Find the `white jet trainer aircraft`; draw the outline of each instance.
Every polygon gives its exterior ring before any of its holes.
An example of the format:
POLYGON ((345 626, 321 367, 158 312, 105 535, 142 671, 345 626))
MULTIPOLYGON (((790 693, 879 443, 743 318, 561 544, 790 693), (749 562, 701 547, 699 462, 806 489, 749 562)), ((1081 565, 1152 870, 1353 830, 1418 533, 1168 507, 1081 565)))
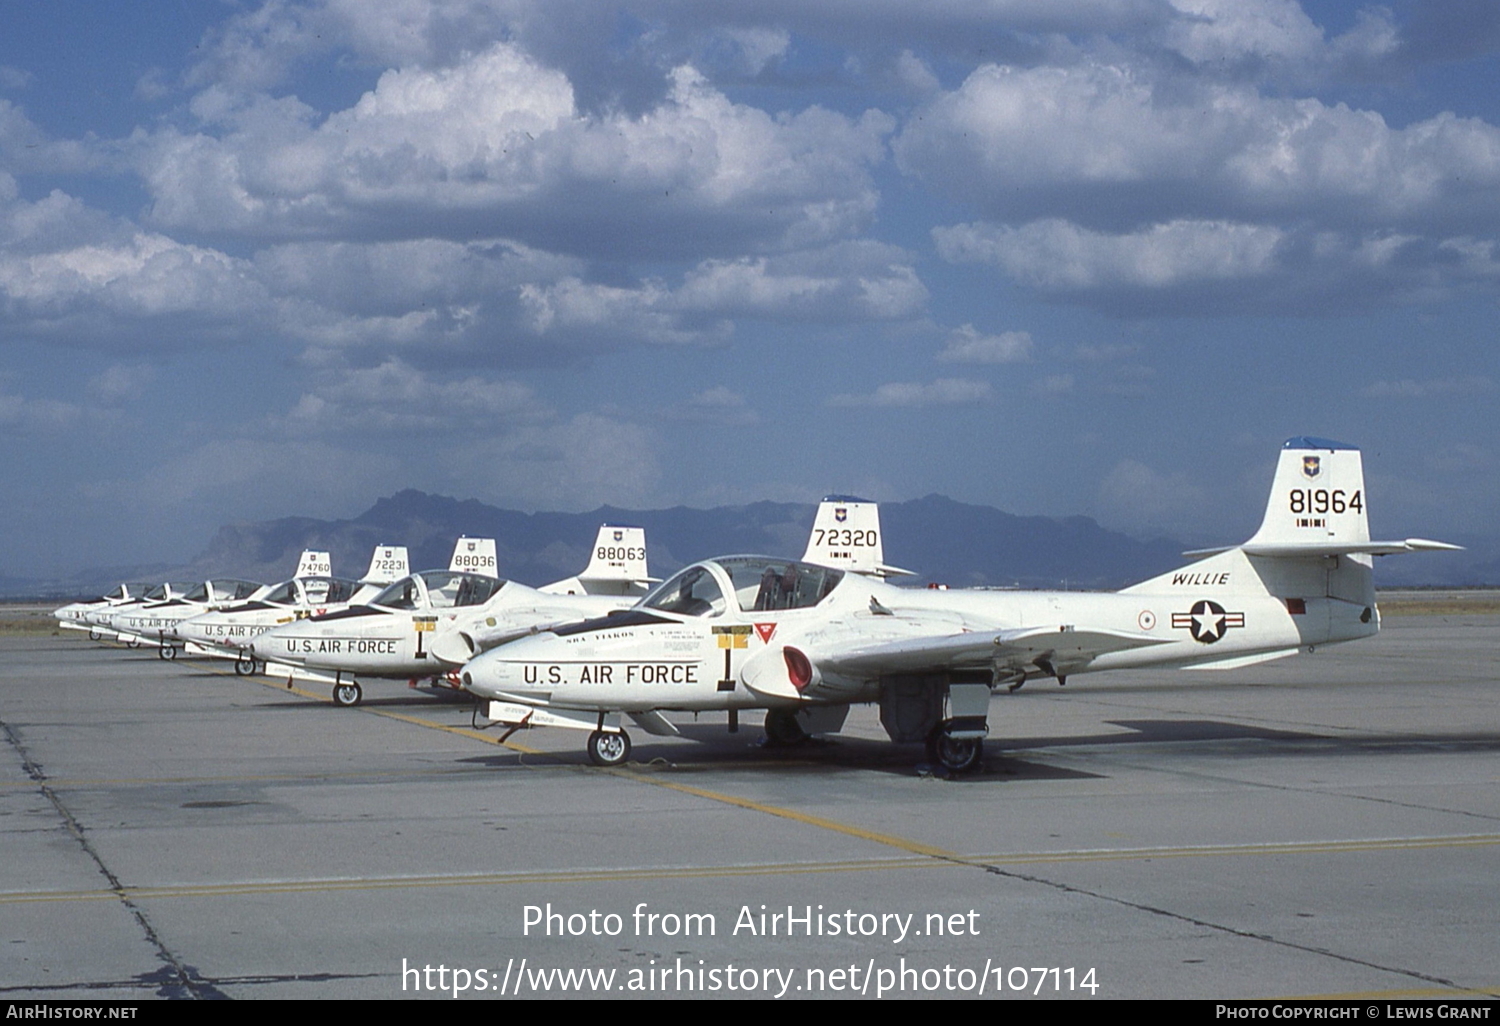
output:
MULTIPOLYGON (((142 604, 136 607, 125 606, 110 613, 110 624, 118 640, 133 648, 143 644, 155 646, 159 657, 168 660, 177 657, 179 640, 175 629, 183 622, 209 612, 220 610, 263 597, 269 589, 265 584, 234 579, 214 579, 178 592, 159 601, 142 604)), ((329 555, 325 552, 304 550, 299 558, 297 574, 329 573, 329 555)))
POLYGON ((191 656, 234 659, 237 674, 253 674, 257 664, 248 647, 254 638, 277 626, 347 608, 351 604, 368 600, 398 577, 410 572, 406 547, 381 545, 375 547, 366 575, 359 582, 332 576, 328 553, 305 552, 294 577, 275 586, 255 600, 194 616, 177 624, 172 634, 184 643, 184 651, 191 656))
POLYGON ((363 700, 362 680, 373 678, 416 680, 430 678, 442 684, 477 650, 549 626, 574 622, 633 605, 653 582, 648 573, 644 529, 637 527, 605 524, 600 530, 586 570, 577 576, 537 589, 498 578, 495 541, 460 538, 448 571, 427 571, 400 579, 363 605, 281 626, 251 641, 252 656, 266 663, 266 673, 331 683, 335 705, 352 706, 363 700))
POLYGON ((107 610, 128 602, 139 601, 153 585, 149 582, 124 582, 105 595, 94 600, 75 602, 56 609, 53 614, 61 628, 89 631, 93 640, 99 640, 100 634, 97 626, 88 622, 87 617, 93 612, 107 610))
POLYGON ((177 623, 206 611, 244 602, 264 593, 267 586, 256 582, 221 577, 194 584, 171 582, 150 590, 138 602, 126 602, 109 609, 91 612, 86 619, 130 648, 147 645, 156 647, 159 656, 164 659, 175 658, 177 651, 170 633, 177 623))
POLYGON ((690 565, 654 590, 629 612, 515 641, 475 657, 461 672, 463 686, 488 702, 488 717, 500 723, 589 729, 588 754, 597 765, 616 765, 629 758, 630 738, 618 725, 621 712, 650 734, 677 734, 662 710, 728 710, 733 730, 739 709, 766 708, 766 735, 779 743, 841 729, 850 703, 879 702, 882 723, 894 742, 927 741, 930 760, 957 772, 980 763, 992 690, 1031 679, 1143 666, 1233 668, 1371 635, 1379 629, 1371 570, 1373 555, 1459 547, 1420 539, 1371 542, 1360 451, 1351 445, 1313 438, 1293 438, 1281 452, 1262 526, 1241 546, 1190 553, 1200 560, 1116 593, 905 589, 810 562, 737 555, 690 565))

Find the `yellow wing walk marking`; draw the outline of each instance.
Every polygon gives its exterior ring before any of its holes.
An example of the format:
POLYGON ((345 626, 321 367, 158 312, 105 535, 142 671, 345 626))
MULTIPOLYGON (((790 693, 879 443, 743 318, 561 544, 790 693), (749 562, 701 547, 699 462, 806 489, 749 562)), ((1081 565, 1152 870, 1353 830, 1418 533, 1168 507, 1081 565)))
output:
MULTIPOLYGON (((1317 842, 1292 842, 1246 845, 1087 850, 986 855, 953 855, 916 844, 913 855, 836 861, 699 866, 535 870, 511 872, 210 883, 123 888, 124 895, 135 898, 211 897, 256 894, 449 887, 504 886, 543 883, 581 883, 640 880, 686 879, 959 868, 981 865, 1058 864, 1166 857, 1209 857, 1468 847, 1500 844, 1500 835, 1469 835, 1465 836, 1317 842)), ((0 891, 0 905, 118 899, 116 890, 0 891)), ((839 831, 897 846, 910 842, 845 827, 839 831)), ((842 825, 795 813, 790 818, 817 826, 839 830, 842 825)), ((697 788, 669 785, 675 790, 720 801, 723 797, 697 788)), ((787 811, 735 799, 730 803, 776 815, 787 811)), ((1380 992, 1387 997, 1441 995, 1452 991, 1380 992)))
POLYGON ((714 626, 711 631, 715 635, 719 649, 744 649, 748 647, 749 637, 754 631, 754 626, 747 624, 742 625, 714 626))

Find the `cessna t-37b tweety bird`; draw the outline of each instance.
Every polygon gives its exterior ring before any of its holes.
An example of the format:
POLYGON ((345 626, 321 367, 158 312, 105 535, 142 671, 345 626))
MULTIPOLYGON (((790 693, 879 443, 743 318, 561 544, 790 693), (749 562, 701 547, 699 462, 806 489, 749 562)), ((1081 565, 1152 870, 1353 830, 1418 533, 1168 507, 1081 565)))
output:
POLYGON ((353 604, 368 600, 394 580, 409 573, 408 550, 402 546, 376 545, 366 574, 359 582, 332 576, 328 553, 306 552, 293 579, 277 584, 255 600, 194 616, 177 624, 171 634, 183 643, 185 654, 235 660, 236 672, 242 675, 253 673, 257 664, 248 647, 255 638, 271 629, 296 620, 342 610, 353 604))
POLYGON ((124 603, 138 601, 154 586, 148 582, 124 582, 108 593, 95 600, 75 602, 56 609, 53 614, 57 619, 59 627, 90 632, 94 641, 101 637, 98 626, 88 622, 87 618, 90 613, 111 609, 124 603))
POLYGON ((1298 437, 1284 444, 1261 528, 1241 546, 1190 553, 1200 560, 1116 593, 913 590, 807 561, 740 555, 700 562, 671 577, 628 612, 515 641, 477 656, 461 671, 462 686, 488 702, 488 718, 506 724, 565 726, 589 730, 588 755, 598 765, 618 764, 629 758, 630 738, 619 726, 622 712, 649 734, 676 734, 662 711, 729 711, 733 730, 739 710, 765 708, 767 737, 782 742, 841 729, 850 703, 879 703, 882 724, 894 742, 927 742, 930 760, 958 773, 980 763, 993 690, 1027 681, 1109 669, 1148 667, 1233 668, 1372 635, 1379 629, 1371 569, 1373 555, 1458 547, 1420 539, 1370 541, 1361 454, 1353 445, 1298 437))
POLYGON ((177 652, 170 633, 177 623, 207 611, 240 603, 262 595, 268 586, 255 582, 226 578, 218 578, 195 584, 169 583, 150 591, 138 602, 126 602, 112 608, 90 613, 87 619, 131 648, 147 645, 156 647, 159 656, 164 659, 174 658, 177 652))
POLYGON ((334 703, 341 706, 356 706, 363 698, 362 680, 377 678, 448 682, 448 675, 483 647, 545 627, 596 617, 634 604, 650 586, 643 528, 605 524, 599 531, 588 566, 580 575, 537 589, 498 578, 495 542, 491 539, 460 539, 448 571, 427 571, 400 579, 365 604, 281 626, 251 641, 252 656, 266 663, 266 673, 332 684, 334 703))
MULTIPOLYGON (((204 614, 240 605, 265 596, 271 588, 254 582, 231 579, 215 579, 202 583, 164 601, 116 610, 110 619, 118 639, 133 648, 143 644, 155 646, 159 657, 168 660, 176 658, 181 640, 176 632, 179 624, 204 614)), ((305 549, 299 558, 297 576, 330 573, 329 553, 305 549)))

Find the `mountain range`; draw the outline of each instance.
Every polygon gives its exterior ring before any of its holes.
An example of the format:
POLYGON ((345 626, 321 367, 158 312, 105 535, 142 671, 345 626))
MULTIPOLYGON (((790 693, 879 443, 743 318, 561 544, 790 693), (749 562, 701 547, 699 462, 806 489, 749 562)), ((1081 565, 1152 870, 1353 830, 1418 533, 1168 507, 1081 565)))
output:
MULTIPOLYGON (((600 523, 635 524, 646 528, 651 572, 661 578, 698 559, 732 552, 801 556, 816 508, 811 504, 764 502, 702 510, 679 506, 657 510, 629 510, 606 506, 586 513, 524 513, 406 489, 380 500, 360 515, 342 521, 295 517, 222 526, 205 549, 187 564, 98 568, 55 582, 0 579, 0 595, 96 595, 124 579, 198 579, 226 575, 273 583, 288 577, 304 547, 330 551, 335 574, 356 578, 364 572, 375 545, 407 545, 413 570, 445 567, 457 536, 495 537, 501 575, 535 586, 581 572, 600 523)), ((1145 541, 1103 528, 1090 517, 1017 516, 991 507, 965 504, 937 495, 880 505, 886 562, 916 571, 913 583, 1026 588, 1115 589, 1183 564, 1183 545, 1167 538, 1145 541)), ((1500 561, 1478 562, 1461 554, 1410 557, 1377 565, 1377 582, 1384 585, 1446 585, 1500 583, 1500 561)))

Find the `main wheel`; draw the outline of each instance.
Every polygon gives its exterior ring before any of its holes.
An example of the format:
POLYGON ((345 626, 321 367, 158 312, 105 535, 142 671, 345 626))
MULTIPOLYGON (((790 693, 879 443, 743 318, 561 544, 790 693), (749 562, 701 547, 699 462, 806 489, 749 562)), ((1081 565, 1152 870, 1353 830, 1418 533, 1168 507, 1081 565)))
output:
POLYGON ((594 764, 607 767, 621 765, 629 758, 631 747, 629 735, 622 731, 611 732, 597 730, 590 734, 587 744, 588 756, 594 764))
POLYGON ((928 737, 927 748, 929 760, 954 773, 966 772, 978 766, 983 757, 983 738, 954 738, 948 732, 948 724, 939 724, 928 737))
POLYGON ((88 633, 88 636, 91 641, 97 642, 101 640, 102 635, 98 630, 90 629, 88 633))
POLYGON ((334 705, 345 707, 353 707, 359 705, 362 700, 362 687, 356 682, 345 683, 341 682, 335 685, 332 692, 334 705))
POLYGON ((235 670, 237 674, 242 676, 254 674, 256 669, 256 662, 253 656, 247 653, 242 652, 235 661, 235 670))
POLYGON ((775 746, 788 746, 798 744, 808 737, 792 709, 772 709, 767 712, 764 723, 764 728, 767 739, 775 746))
POLYGON ((168 645, 161 645, 158 650, 159 658, 165 660, 172 660, 176 658, 177 650, 174 646, 168 645))
POLYGON ((139 638, 132 636, 127 638, 123 641, 127 648, 134 649, 138 647, 141 643, 139 638))

